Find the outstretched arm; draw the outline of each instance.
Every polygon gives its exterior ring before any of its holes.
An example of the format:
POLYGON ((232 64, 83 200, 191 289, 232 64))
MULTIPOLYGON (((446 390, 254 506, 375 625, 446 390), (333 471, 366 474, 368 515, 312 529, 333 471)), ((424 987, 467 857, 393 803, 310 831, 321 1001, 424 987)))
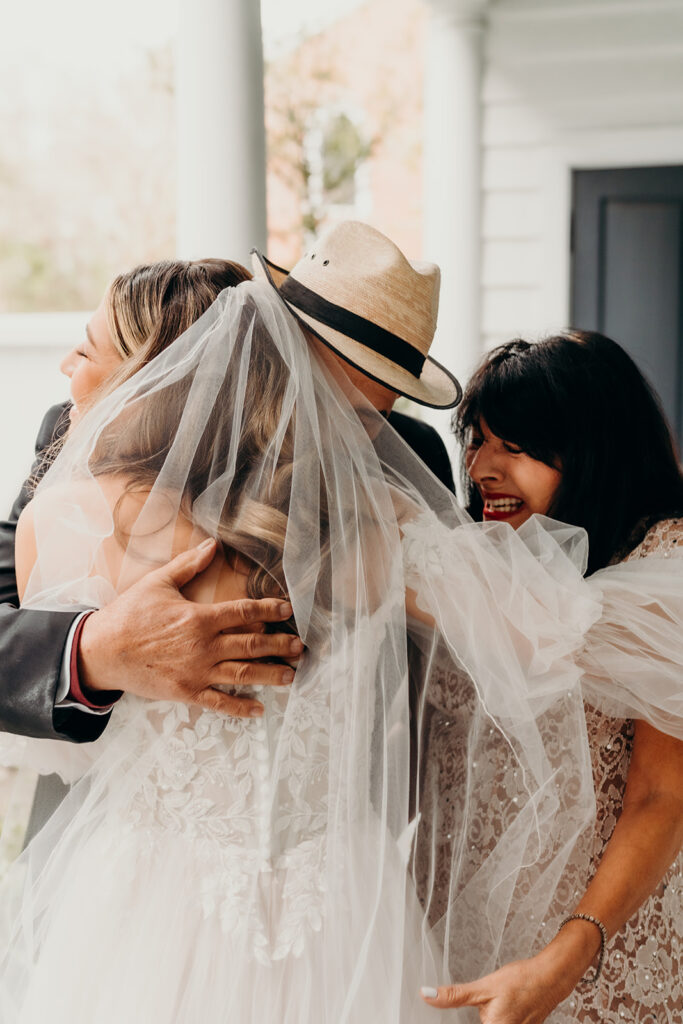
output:
MULTIPOLYGON (((683 843, 683 795, 680 788, 683 775, 683 742, 663 734, 643 722, 638 721, 622 812, 596 872, 578 905, 567 909, 567 914, 580 913, 593 916, 605 924, 609 938, 624 925, 653 891, 677 855, 683 843)), ((478 981, 441 987, 435 997, 425 996, 427 1002, 438 1008, 478 1006, 482 1024, 541 1024, 555 1007, 567 997, 584 975, 600 949, 600 931, 591 922, 575 920, 568 923, 540 953, 530 959, 511 963, 478 981)))

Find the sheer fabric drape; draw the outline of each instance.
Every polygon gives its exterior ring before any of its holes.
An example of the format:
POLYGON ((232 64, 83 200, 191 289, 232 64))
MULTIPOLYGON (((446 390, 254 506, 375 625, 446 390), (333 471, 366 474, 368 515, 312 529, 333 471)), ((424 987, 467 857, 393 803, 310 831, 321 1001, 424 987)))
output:
POLYGON ((580 531, 537 518, 516 534, 503 524, 475 525, 349 382, 320 361, 268 285, 247 283, 229 291, 172 347, 84 416, 38 489, 32 508, 38 556, 25 601, 35 607, 97 607, 194 539, 217 535, 225 545, 225 572, 246 572, 255 592, 287 593, 307 652, 291 689, 262 691, 266 712, 262 721, 233 721, 201 710, 123 698, 102 738, 87 748, 29 740, 25 756, 44 771, 57 770, 74 785, 65 804, 17 862, 6 883, 0 1004, 3 1020, 319 1022, 416 1021, 434 1014, 417 998, 418 985, 482 972, 531 948, 578 837, 593 818, 595 805, 582 694, 588 685, 597 704, 641 715, 673 732, 681 728, 679 630, 683 597, 668 563, 637 581, 623 566, 584 581, 585 540, 580 531), (455 700, 460 717, 452 752, 459 765, 452 809, 445 818, 422 757, 435 706, 455 700), (503 808, 504 827, 491 836, 482 826, 493 805, 503 808), (77 948, 79 977, 55 1005, 54 993, 71 974, 77 948))

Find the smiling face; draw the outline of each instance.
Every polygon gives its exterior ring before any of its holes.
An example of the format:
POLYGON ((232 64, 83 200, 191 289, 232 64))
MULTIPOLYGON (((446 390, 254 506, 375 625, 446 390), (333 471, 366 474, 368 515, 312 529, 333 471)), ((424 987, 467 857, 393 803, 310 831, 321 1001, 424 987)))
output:
POLYGON ((479 491, 484 504, 483 517, 485 521, 507 521, 516 529, 534 514, 548 514, 562 478, 561 471, 530 456, 517 446, 498 437, 491 432, 482 419, 477 426, 470 428, 465 457, 467 472, 479 491))
POLYGON ((81 407, 86 405, 102 384, 118 370, 122 362, 122 357, 115 347, 107 323, 105 309, 106 295, 86 325, 84 341, 69 352, 60 365, 60 371, 70 378, 70 388, 73 405, 70 415, 71 421, 75 422, 79 418, 81 407))

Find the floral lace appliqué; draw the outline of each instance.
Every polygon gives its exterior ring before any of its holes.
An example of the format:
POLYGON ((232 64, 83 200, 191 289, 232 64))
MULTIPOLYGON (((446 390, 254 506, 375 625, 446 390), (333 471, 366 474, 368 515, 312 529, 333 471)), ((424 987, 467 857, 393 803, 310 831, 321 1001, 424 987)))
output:
POLYGON ((113 787, 109 806, 125 834, 144 831, 148 858, 172 835, 184 844, 199 879, 203 916, 217 915, 224 932, 249 947, 255 959, 264 965, 304 951, 306 935, 321 929, 324 902, 330 712, 329 689, 318 679, 308 685, 305 692, 268 690, 259 694, 267 709, 261 720, 231 718, 173 703, 146 704, 125 698, 118 723, 112 723, 112 736, 125 734, 125 747, 133 752, 120 795, 113 787))

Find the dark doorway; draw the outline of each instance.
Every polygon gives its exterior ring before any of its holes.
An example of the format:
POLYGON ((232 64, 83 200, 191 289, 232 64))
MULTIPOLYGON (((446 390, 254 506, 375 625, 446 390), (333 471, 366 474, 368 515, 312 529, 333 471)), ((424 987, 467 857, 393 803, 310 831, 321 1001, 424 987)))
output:
POLYGON ((680 298, 683 279, 683 166, 573 172, 571 323, 576 328, 602 331, 623 345, 655 387, 679 441, 683 446, 683 305, 680 298))

